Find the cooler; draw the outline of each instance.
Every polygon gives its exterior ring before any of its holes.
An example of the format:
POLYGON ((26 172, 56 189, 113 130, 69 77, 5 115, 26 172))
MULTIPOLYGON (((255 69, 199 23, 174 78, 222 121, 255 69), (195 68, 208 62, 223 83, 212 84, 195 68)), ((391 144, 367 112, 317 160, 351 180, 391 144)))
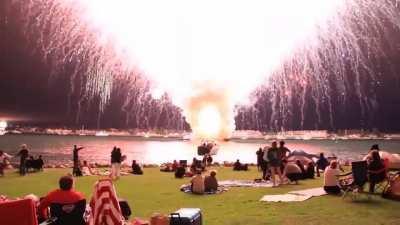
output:
POLYGON ((173 213, 170 214, 170 225, 202 225, 202 217, 201 210, 198 208, 182 208, 177 211, 173 213))

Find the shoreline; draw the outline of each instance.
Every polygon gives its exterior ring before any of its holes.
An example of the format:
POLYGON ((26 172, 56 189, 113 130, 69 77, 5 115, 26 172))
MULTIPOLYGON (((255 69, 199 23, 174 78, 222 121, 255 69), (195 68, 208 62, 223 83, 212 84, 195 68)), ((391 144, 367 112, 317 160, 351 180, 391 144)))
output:
MULTIPOLYGON (((273 136, 269 137, 239 137, 227 138, 219 141, 224 142, 247 143, 261 142, 277 140, 281 140, 312 141, 375 141, 373 140, 380 141, 400 141, 400 136, 388 137, 359 137, 349 136, 327 137, 309 137, 305 138, 297 137, 278 137, 273 136)), ((103 139, 108 138, 130 138, 138 140, 159 141, 195 141, 188 138, 182 136, 178 137, 172 137, 165 135, 152 135, 148 136, 134 135, 127 135, 129 134, 120 135, 110 134, 106 136, 101 136, 89 134, 88 135, 70 134, 64 134, 38 133, 29 133, 31 132, 23 133, 8 133, 10 132, 0 135, 0 137, 29 135, 30 136, 38 136, 61 137, 71 137, 86 138, 84 137, 93 138, 99 138, 103 139)))

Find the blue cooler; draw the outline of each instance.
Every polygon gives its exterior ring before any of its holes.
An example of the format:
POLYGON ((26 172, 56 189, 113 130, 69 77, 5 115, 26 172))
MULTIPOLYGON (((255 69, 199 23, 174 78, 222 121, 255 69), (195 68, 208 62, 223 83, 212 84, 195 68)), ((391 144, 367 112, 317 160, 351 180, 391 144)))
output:
POLYGON ((170 217, 170 225, 202 225, 202 218, 201 209, 197 208, 182 208, 175 212, 170 214, 169 219, 170 217))

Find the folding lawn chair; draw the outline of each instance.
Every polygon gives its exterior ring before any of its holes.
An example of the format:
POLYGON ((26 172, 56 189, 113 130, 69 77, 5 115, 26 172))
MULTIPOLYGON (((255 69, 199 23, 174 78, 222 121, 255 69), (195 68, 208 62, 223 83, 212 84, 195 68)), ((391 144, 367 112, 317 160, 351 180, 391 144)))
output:
POLYGON ((54 222, 50 224, 55 225, 68 225, 72 224, 77 225, 85 225, 86 223, 84 216, 86 208, 86 200, 84 199, 72 204, 64 204, 54 203, 50 205, 50 212, 51 218, 54 218, 54 222))
POLYGON ((91 208, 91 212, 89 221, 89 225, 101 225, 105 224, 110 225, 124 225, 127 223, 125 219, 118 199, 116 193, 114 186, 111 179, 103 179, 98 181, 95 185, 94 192, 90 204, 91 208))
POLYGON ((352 162, 352 171, 349 173, 338 176, 343 178, 339 179, 339 183, 344 193, 342 197, 343 197, 343 199, 350 193, 353 200, 355 200, 360 193, 365 193, 369 195, 368 192, 364 192, 364 185, 367 183, 368 179, 368 175, 367 162, 365 161, 354 161, 356 162, 352 162))

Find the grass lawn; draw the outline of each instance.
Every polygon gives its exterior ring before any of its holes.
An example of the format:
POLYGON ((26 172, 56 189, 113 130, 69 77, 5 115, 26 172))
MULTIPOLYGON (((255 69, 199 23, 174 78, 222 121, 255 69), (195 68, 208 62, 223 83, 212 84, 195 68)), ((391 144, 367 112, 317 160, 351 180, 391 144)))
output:
MULTIPOLYGON (((361 196, 360 201, 354 202, 348 198, 344 200, 339 197, 331 196, 315 197, 303 202, 285 203, 272 203, 258 202, 262 196, 268 194, 282 194, 294 190, 318 187, 322 185, 322 179, 302 181, 299 185, 287 185, 277 188, 231 188, 228 192, 218 195, 199 196, 182 193, 178 189, 180 185, 189 182, 188 178, 183 180, 175 179, 171 173, 162 173, 156 168, 144 169, 144 176, 125 176, 115 183, 118 196, 128 200, 133 212, 133 217, 150 217, 152 213, 157 212, 168 214, 182 207, 194 207, 203 209, 204 225, 250 225, 273 224, 299 224, 303 225, 320 224, 339 225, 359 224, 366 225, 389 224, 400 225, 400 202, 383 199, 379 196, 373 196, 372 200, 366 202, 366 196, 361 196)), ((32 193, 43 197, 48 191, 57 188, 58 178, 70 171, 59 169, 48 169, 44 172, 32 174, 22 178, 15 172, 8 172, 5 177, 0 178, 0 193, 12 197, 19 197, 32 193)), ((254 167, 248 172, 234 172, 229 168, 218 168, 218 179, 253 179, 260 176, 254 167)), ((82 192, 89 199, 93 190, 93 184, 99 177, 81 177, 76 180, 76 189, 82 192)))

